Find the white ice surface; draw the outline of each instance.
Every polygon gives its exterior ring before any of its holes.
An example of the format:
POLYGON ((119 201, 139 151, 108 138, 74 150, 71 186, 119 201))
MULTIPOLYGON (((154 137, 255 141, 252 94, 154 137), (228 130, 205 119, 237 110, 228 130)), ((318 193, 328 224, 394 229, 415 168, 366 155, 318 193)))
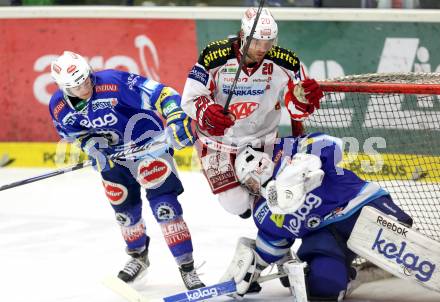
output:
MULTIPOLYGON (((125 301, 102 285, 101 280, 106 276, 115 274, 123 265, 127 259, 118 226, 115 222, 113 212, 106 199, 98 174, 90 168, 0 192, 0 302, 121 302, 125 301)), ((184 216, 192 234, 196 263, 207 262, 199 271, 204 274, 200 277, 208 284, 217 282, 231 259, 237 238, 241 236, 255 237, 256 229, 251 220, 243 220, 228 214, 218 205, 202 175, 198 173, 181 173, 186 192, 180 198, 184 211, 184 216)), ((145 284, 140 289, 144 295, 157 297, 170 295, 184 290, 177 268, 147 204, 144 204, 144 216, 151 239, 150 250, 151 264, 145 284)), ((385 281, 365 284, 355 291, 350 301, 407 301, 440 302, 440 295, 405 281, 393 279, 385 281)), ((289 293, 276 279, 263 284, 263 289, 260 294, 244 299, 250 301, 293 301, 289 293)), ((0 169, 0 185, 47 172, 39 169, 0 169)), ((217 301, 230 301, 230 298, 218 298, 217 301)))

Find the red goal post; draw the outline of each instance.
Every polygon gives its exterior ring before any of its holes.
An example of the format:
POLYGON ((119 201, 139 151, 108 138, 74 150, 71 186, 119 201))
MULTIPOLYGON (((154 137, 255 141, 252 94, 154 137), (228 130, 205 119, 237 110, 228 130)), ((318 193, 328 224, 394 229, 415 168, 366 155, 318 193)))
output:
POLYGON ((378 182, 390 192, 393 198, 414 220, 414 227, 435 240, 440 241, 440 73, 384 73, 380 74, 367 74, 348 76, 319 82, 324 94, 322 105, 304 124, 306 133, 317 131, 343 138, 347 159, 342 165, 352 170, 365 179, 378 182), (369 145, 373 152, 366 150, 369 145))

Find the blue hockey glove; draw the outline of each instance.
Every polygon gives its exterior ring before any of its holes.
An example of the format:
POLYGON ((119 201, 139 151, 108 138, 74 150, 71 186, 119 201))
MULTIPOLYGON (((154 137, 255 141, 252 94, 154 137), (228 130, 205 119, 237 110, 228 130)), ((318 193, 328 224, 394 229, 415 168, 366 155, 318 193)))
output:
POLYGON ((89 158, 92 162, 92 165, 95 170, 99 172, 105 172, 109 170, 114 167, 114 162, 108 158, 109 153, 108 152, 109 148, 108 141, 103 137, 87 137, 80 140, 81 144, 81 149, 87 154, 89 158))
POLYGON ((175 149, 181 149, 187 146, 193 145, 196 139, 196 138, 191 128, 191 119, 182 111, 177 111, 167 116, 167 131, 169 136, 169 140, 175 149))

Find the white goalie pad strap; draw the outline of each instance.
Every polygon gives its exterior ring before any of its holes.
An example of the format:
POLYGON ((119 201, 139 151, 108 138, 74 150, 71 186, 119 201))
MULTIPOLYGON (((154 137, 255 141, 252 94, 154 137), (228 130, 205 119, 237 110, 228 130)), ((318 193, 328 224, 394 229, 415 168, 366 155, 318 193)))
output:
POLYGON ((294 302, 307 302, 307 295, 304 270, 306 266, 307 266, 305 262, 300 262, 295 260, 291 260, 283 264, 283 267, 286 272, 288 276, 289 281, 292 293, 294 296, 294 302))
POLYGON ((276 214, 285 214, 292 213, 299 209, 304 203, 306 195, 309 192, 320 186, 324 176, 324 171, 320 169, 322 164, 319 157, 311 154, 298 153, 291 160, 285 159, 281 164, 279 172, 275 180, 271 180, 267 185, 263 195, 266 199, 270 210, 276 214))
POLYGON ((414 281, 430 289, 440 292, 440 273, 438 269, 440 262, 440 243, 429 238, 397 221, 394 217, 385 214, 372 207, 366 206, 362 210, 348 241, 348 247, 354 252, 394 275, 400 278, 414 281))

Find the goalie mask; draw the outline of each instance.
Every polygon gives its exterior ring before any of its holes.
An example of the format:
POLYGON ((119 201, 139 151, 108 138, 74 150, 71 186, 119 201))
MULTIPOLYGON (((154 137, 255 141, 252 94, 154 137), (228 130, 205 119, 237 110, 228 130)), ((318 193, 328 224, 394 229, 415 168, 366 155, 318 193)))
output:
POLYGON ((260 195, 261 187, 265 185, 269 180, 271 180, 274 168, 274 164, 268 154, 254 150, 254 149, 248 146, 238 154, 235 163, 235 169, 238 180, 250 193, 256 195, 260 195))
POLYGON ((87 62, 81 55, 74 53, 70 51, 64 51, 64 53, 51 63, 51 75, 54 80, 62 91, 66 94, 70 96, 78 96, 72 92, 72 89, 77 89, 81 87, 80 85, 85 85, 86 80, 88 80, 92 72, 91 68, 87 62))
MULTIPOLYGON (((278 27, 271 13, 268 8, 263 8, 259 17, 253 36, 253 43, 256 43, 264 44, 264 46, 268 51, 277 41, 278 27)), ((250 36, 251 32, 257 14, 258 8, 248 8, 245 12, 243 17, 241 21, 241 32, 240 30, 241 45, 240 49, 242 52, 248 37, 250 36)), ((256 44, 255 45, 250 47, 256 47, 256 44)))

